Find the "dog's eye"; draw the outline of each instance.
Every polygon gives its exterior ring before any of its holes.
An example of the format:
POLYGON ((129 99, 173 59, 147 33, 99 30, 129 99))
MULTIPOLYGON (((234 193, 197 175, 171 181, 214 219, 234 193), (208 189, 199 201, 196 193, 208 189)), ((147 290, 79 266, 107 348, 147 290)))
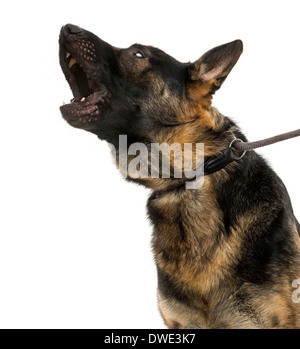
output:
POLYGON ((144 58, 144 55, 139 51, 138 51, 134 53, 135 56, 139 58, 144 58))

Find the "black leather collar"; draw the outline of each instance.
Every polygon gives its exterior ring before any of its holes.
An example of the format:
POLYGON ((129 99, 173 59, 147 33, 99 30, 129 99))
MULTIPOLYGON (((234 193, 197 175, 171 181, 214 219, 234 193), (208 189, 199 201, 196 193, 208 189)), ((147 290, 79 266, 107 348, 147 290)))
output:
POLYGON ((230 143, 228 148, 222 151, 220 155, 216 157, 212 157, 205 161, 203 165, 204 169, 204 175, 207 175, 218 171, 222 169, 228 165, 230 163, 236 160, 241 160, 245 155, 247 151, 248 150, 244 150, 240 156, 235 156, 233 152, 232 147, 235 147, 235 142, 241 143, 245 143, 240 139, 236 138, 235 135, 232 135, 232 139, 230 143))
POLYGON ((237 159, 236 158, 231 147, 224 150, 223 149, 222 154, 216 157, 212 157, 205 161, 204 164, 204 175, 207 175, 218 171, 222 169, 228 165, 228 164, 237 159))

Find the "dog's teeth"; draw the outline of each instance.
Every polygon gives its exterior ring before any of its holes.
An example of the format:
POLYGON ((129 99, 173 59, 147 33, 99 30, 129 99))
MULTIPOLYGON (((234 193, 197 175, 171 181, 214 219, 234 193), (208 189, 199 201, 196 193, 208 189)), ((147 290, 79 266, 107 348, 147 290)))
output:
POLYGON ((68 59, 71 55, 68 51, 65 56, 67 59, 68 59))
POLYGON ((77 64, 77 61, 73 58, 71 58, 69 63, 68 66, 70 69, 71 69, 73 65, 77 64))
POLYGON ((79 101, 83 102, 87 99, 84 97, 79 101))

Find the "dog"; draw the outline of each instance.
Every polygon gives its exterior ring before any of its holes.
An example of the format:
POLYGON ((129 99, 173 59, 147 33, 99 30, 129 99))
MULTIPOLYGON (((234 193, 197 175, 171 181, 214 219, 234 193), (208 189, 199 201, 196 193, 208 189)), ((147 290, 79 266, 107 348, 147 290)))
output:
MULTIPOLYGON (((170 159, 170 177, 165 179, 159 167, 157 176, 141 176, 128 173, 128 167, 120 163, 120 135, 127 135, 127 145, 140 142, 150 149, 151 144, 192 144, 192 155, 195 156, 195 144, 204 143, 203 162, 219 158, 228 147, 234 137, 246 142, 245 137, 235 123, 212 106, 212 96, 219 89, 238 60, 243 50, 243 43, 238 40, 213 48, 192 63, 181 63, 155 47, 135 44, 125 50, 111 46, 92 33, 72 24, 67 24, 61 28, 59 40, 59 53, 60 65, 74 95, 70 103, 60 107, 62 116, 71 126, 91 132, 112 145, 116 150, 117 165, 123 174, 127 172, 127 179, 143 185, 152 190, 147 206, 148 214, 153 226, 152 246, 158 274, 158 307, 166 326, 171 329, 261 329, 300 328, 300 306, 297 287, 300 283, 300 226, 294 215, 289 196, 283 183, 262 157, 252 150, 243 155, 233 149, 232 153, 238 161, 233 161, 210 173, 204 173, 202 187, 188 190, 185 185, 189 179, 183 175, 180 179, 175 176, 175 156, 170 159)), ((132 154, 127 154, 129 160, 133 158, 132 154)))

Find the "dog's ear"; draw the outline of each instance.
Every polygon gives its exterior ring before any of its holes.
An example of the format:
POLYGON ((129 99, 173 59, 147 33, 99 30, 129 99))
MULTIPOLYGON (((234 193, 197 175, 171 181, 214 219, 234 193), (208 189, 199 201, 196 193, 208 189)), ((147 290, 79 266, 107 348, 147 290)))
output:
POLYGON ((232 42, 216 47, 207 52, 195 62, 188 66, 188 74, 189 82, 196 82, 201 85, 208 94, 212 94, 219 89, 226 78, 237 61, 242 52, 243 48, 242 40, 237 40, 232 42))

